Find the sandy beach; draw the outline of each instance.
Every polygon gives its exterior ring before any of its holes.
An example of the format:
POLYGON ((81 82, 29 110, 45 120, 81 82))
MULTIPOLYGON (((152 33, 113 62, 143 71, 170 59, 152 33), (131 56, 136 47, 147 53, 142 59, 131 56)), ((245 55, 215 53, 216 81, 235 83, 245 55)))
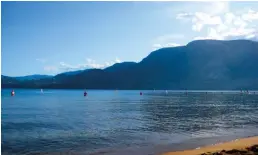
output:
POLYGON ((254 137, 240 139, 237 139, 229 142, 225 142, 213 145, 201 147, 193 150, 189 150, 172 152, 165 153, 162 155, 201 155, 199 154, 208 155, 227 155, 229 154, 240 155, 244 154, 249 155, 258 155, 258 136, 254 137))

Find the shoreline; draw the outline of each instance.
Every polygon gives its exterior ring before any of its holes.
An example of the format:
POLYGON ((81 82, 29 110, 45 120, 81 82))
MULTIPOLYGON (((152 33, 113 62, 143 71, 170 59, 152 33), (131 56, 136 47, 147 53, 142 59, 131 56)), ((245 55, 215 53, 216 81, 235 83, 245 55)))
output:
MULTIPOLYGON (((230 135, 211 137, 206 137, 194 138, 186 139, 181 141, 169 143, 157 144, 141 146, 137 146, 133 145, 132 146, 116 148, 117 147, 104 148, 91 151, 85 154, 92 155, 104 155, 102 154, 109 155, 170 155, 169 153, 174 153, 172 154, 171 155, 178 155, 179 151, 180 155, 192 155, 187 152, 183 152, 183 151, 194 150, 199 147, 204 148, 202 147, 213 146, 214 144, 218 144, 230 142, 234 141, 236 139, 240 140, 242 139, 246 139, 246 137, 257 137, 257 145, 258 143, 258 138, 257 131, 254 135, 254 133, 250 134, 244 134, 244 135, 240 133, 236 134, 239 136, 231 135, 230 135)), ((209 155, 211 154, 206 154, 209 155)))
MULTIPOLYGON (((226 151, 233 150, 238 150, 239 152, 242 150, 246 150, 246 148, 248 148, 258 144, 258 136, 254 136, 254 137, 245 138, 237 139, 230 141, 219 143, 213 145, 209 145, 201 147, 194 149, 189 150, 177 151, 167 152, 160 155, 196 155, 207 154, 207 155, 215 153, 215 154, 220 152, 224 150, 226 151)), ((225 155, 227 155, 226 153, 225 155)), ((258 147, 257 148, 258 150, 258 147)))

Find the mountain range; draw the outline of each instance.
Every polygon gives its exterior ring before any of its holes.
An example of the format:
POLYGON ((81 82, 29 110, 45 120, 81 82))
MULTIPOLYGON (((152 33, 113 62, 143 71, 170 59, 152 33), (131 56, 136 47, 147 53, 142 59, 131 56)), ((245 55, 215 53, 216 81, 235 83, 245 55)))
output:
POLYGON ((175 89, 180 90, 184 89, 205 90, 219 90, 252 89, 258 89, 258 42, 247 40, 232 40, 228 41, 216 40, 197 40, 191 42, 184 46, 162 48, 152 52, 138 63, 132 62, 128 62, 118 63, 104 69, 89 69, 81 71, 77 71, 68 73, 63 73, 53 76, 23 77, 10 77, 2 75, 2 88, 46 88, 69 89, 155 89, 175 89))
POLYGON ((46 75, 40 75, 36 74, 34 75, 29 75, 25 76, 13 77, 16 79, 21 81, 28 80, 37 80, 46 78, 50 78, 54 76, 46 75))

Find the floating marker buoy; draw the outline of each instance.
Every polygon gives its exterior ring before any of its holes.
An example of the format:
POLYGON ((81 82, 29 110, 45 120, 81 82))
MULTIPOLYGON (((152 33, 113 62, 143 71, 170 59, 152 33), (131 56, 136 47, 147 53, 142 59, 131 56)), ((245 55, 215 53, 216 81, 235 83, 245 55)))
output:
POLYGON ((14 90, 12 90, 11 95, 12 96, 16 95, 15 94, 14 90))

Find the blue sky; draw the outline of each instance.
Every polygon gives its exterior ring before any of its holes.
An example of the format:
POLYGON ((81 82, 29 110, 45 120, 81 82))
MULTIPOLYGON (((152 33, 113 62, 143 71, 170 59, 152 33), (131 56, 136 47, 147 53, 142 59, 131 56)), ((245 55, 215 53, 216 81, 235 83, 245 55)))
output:
POLYGON ((177 46, 184 45, 193 40, 200 39, 219 39, 223 40, 240 38, 245 39, 258 40, 258 34, 257 29, 258 23, 258 2, 2 2, 2 10, 1 14, 2 22, 2 74, 10 76, 18 76, 34 74, 46 74, 53 75, 61 72, 89 68, 104 68, 118 62, 129 61, 133 61, 138 62, 152 51, 159 48, 170 46, 177 46))

